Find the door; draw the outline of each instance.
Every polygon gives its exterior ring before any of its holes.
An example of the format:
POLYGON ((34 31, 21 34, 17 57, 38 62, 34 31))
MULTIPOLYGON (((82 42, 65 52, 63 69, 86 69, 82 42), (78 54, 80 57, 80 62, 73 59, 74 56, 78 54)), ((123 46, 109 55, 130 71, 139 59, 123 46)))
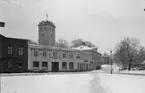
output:
POLYGON ((58 72, 59 70, 59 63, 57 62, 52 62, 52 72, 58 72))

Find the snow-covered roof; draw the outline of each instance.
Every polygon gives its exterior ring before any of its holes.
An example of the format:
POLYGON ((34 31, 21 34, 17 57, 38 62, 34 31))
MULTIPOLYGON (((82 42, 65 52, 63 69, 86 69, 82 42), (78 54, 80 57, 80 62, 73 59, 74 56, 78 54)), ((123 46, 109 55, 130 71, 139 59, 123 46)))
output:
POLYGON ((87 46, 81 45, 83 46, 75 47, 77 48, 73 48, 71 49, 83 50, 92 50, 94 49, 87 46))
POLYGON ((38 43, 34 41, 29 39, 28 42, 28 44, 33 44, 38 45, 38 43))
POLYGON ((62 48, 54 46, 49 46, 36 44, 28 44, 29 46, 29 48, 38 48, 43 49, 41 48, 52 49, 56 50, 69 51, 67 52, 71 51, 69 52, 74 51, 79 51, 75 49, 70 49, 62 48))

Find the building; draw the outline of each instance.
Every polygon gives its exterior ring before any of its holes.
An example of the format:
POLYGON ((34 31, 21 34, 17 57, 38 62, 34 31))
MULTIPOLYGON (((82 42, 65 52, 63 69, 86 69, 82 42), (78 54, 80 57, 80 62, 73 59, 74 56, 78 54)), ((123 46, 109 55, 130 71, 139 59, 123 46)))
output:
POLYGON ((92 55, 88 53, 78 50, 77 52, 78 52, 77 58, 81 61, 78 63, 78 67, 79 71, 92 70, 93 68, 92 59, 92 55))
POLYGON ((54 24, 52 23, 54 22, 51 22, 47 20, 48 21, 43 21, 39 23, 38 28, 39 32, 38 30, 39 34, 38 32, 39 36, 39 43, 40 45, 51 46, 55 46, 55 28, 56 28, 54 24))
POLYGON ((83 51, 76 50, 72 49, 66 49, 55 47, 40 45, 29 44, 28 49, 28 70, 31 71, 50 71, 54 72, 63 71, 80 71, 91 70, 92 68, 92 62, 91 64, 92 59, 91 55, 83 52, 83 51))
POLYGON ((73 48, 81 51, 83 51, 85 53, 89 54, 92 58, 91 64, 92 62, 92 69, 99 69, 101 66, 103 59, 102 55, 97 51, 99 49, 97 48, 91 48, 87 46, 83 45, 81 46, 80 46, 76 48, 73 48))
POLYGON ((48 46, 40 45, 29 44, 28 53, 28 59, 29 57, 28 64, 29 65, 28 69, 32 71, 38 71, 42 70, 47 71, 54 71, 52 72, 65 71, 76 70, 76 65, 77 59, 75 58, 76 52, 72 50, 60 49, 62 48, 48 46))
POLYGON ((24 72, 28 70, 28 63, 27 65, 28 57, 28 43, 27 45, 28 40, 24 39, 13 38, 2 36, 4 35, 0 35, 0 72, 24 72))

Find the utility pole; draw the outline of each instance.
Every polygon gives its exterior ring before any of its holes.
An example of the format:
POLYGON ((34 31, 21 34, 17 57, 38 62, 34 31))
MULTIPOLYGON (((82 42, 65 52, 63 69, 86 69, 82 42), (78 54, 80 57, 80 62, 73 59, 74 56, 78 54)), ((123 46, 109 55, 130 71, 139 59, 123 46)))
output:
POLYGON ((111 57, 111 67, 110 74, 112 74, 112 50, 110 51, 111 57))

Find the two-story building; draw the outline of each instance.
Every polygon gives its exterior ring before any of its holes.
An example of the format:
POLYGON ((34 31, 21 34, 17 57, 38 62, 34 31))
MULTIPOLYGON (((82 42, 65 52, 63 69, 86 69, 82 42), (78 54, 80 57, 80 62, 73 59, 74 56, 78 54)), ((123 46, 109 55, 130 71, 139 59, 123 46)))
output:
POLYGON ((24 39, 13 38, 2 36, 4 35, 0 35, 0 69, 1 67, 0 72, 4 73, 2 72, 24 72, 28 70, 28 64, 27 66, 28 56, 28 43, 27 45, 28 40, 24 39))
POLYGON ((77 63, 80 62, 80 58, 79 60, 76 56, 77 56, 77 51, 72 49, 65 49, 56 47, 40 45, 29 44, 28 53, 28 69, 31 71, 36 71, 34 70, 38 71, 42 70, 47 71, 51 71, 55 72, 62 71, 75 71, 79 68, 77 68, 77 63))
POLYGON ((28 46, 28 67, 29 71, 42 71, 40 70, 47 71, 57 72, 60 71, 80 71, 92 69, 92 58, 90 54, 85 53, 82 51, 77 50, 73 49, 67 49, 49 46, 40 45, 30 44, 28 46))

